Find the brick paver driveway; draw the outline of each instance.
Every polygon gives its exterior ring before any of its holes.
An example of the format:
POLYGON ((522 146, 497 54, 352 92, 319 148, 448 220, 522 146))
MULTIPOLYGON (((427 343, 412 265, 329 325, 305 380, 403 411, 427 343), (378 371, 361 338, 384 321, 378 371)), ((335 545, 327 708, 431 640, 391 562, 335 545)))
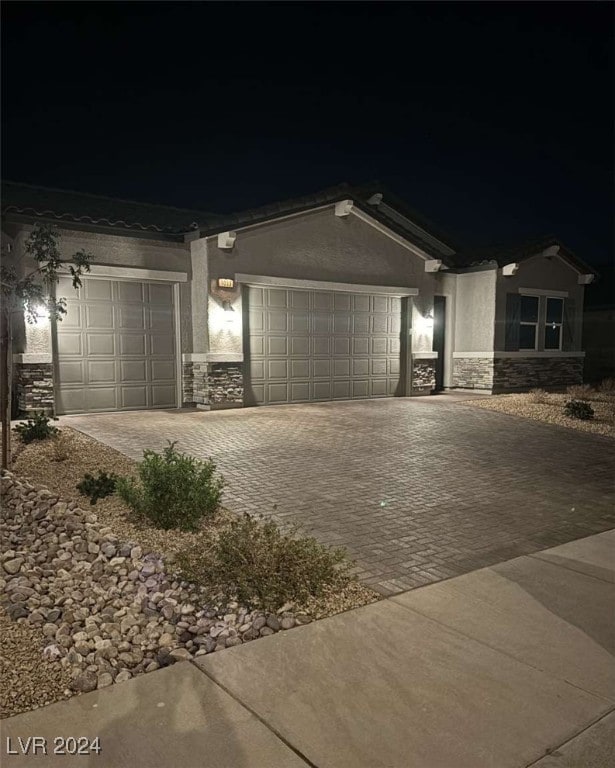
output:
POLYGON ((384 594, 395 593, 614 527, 613 471, 615 464, 615 440, 550 426, 446 400, 447 399, 395 399, 268 407, 216 412, 156 411, 64 417, 62 421, 137 459, 145 448, 161 449, 168 439, 177 440, 179 449, 200 457, 213 456, 227 480, 224 503, 234 510, 270 515, 283 522, 296 522, 324 542, 345 545, 357 560, 359 578, 384 594))

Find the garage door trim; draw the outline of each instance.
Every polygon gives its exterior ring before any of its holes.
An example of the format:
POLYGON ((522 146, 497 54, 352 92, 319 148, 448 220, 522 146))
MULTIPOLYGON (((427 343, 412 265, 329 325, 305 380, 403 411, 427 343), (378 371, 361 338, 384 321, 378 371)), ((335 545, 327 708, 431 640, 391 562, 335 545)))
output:
POLYGON ((414 296, 419 295, 419 289, 413 288, 346 283, 340 282, 322 281, 244 274, 239 273, 234 276, 238 283, 256 287, 268 287, 304 290, 327 291, 374 294, 399 297, 414 296))

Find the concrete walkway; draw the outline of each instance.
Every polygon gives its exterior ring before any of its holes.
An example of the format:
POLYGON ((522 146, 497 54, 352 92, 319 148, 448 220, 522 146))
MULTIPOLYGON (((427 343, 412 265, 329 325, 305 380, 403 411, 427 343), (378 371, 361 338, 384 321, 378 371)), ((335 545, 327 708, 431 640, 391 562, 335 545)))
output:
POLYGON ((390 598, 369 606, 170 668, 2 722, 2 767, 76 765, 103 768, 292 768, 302 766, 325 768, 608 768, 615 763, 615 533, 610 531, 390 598), (101 755, 73 757, 7 755, 7 737, 16 752, 28 736, 44 736, 51 751, 54 736, 100 736, 101 755))

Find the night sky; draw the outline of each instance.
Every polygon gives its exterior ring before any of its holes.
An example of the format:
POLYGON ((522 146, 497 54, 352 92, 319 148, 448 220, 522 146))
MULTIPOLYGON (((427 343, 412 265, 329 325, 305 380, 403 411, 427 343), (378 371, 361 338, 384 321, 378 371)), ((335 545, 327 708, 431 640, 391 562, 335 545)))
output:
POLYGON ((226 213, 309 193, 346 181, 353 184, 377 179, 464 244, 512 242, 553 233, 592 265, 605 264, 613 260, 613 69, 613 4, 605 2, 491 3, 127 3, 5 3, 3 7, 3 177, 12 180, 226 213))

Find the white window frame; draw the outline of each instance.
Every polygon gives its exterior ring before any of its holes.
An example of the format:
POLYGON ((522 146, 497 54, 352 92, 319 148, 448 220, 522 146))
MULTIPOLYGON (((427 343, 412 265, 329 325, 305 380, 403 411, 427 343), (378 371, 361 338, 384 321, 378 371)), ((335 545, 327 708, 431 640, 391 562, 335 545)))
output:
POLYGON ((540 296, 529 292, 526 293, 520 294, 522 299, 525 295, 525 297, 537 299, 537 318, 536 322, 529 322, 520 320, 520 326, 534 326, 535 331, 534 334, 534 347, 521 347, 521 334, 519 334, 519 351, 534 351, 538 350, 539 335, 539 331, 541 316, 540 296))
POLYGON ((546 351, 562 351, 563 335, 564 305, 565 299, 563 296, 547 295, 545 298, 544 323, 543 336, 543 349, 546 351), (559 323, 547 323, 547 307, 549 299, 559 300, 561 303, 561 314, 559 323), (546 331, 548 326, 559 328, 559 348, 551 348, 547 349, 546 344, 546 331))

